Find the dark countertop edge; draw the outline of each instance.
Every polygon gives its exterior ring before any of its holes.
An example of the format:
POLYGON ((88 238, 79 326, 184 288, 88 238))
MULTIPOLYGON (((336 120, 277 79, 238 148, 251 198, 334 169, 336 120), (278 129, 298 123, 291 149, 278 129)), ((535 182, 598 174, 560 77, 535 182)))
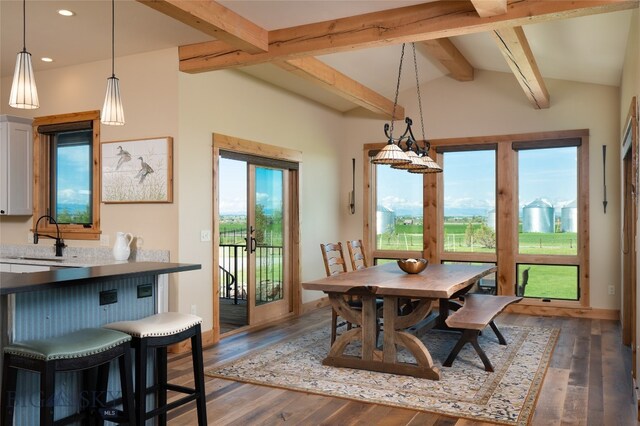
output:
POLYGON ((44 290, 85 284, 93 281, 154 275, 202 269, 200 264, 169 263, 163 262, 130 262, 126 263, 79 268, 67 268, 41 272, 23 273, 0 272, 0 295, 5 295, 23 292, 44 290))

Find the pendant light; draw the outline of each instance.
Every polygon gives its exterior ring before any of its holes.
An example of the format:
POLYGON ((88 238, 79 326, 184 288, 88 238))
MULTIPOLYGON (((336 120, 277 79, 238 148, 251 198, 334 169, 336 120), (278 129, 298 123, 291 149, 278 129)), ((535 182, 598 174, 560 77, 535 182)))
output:
POLYGON ((9 105, 14 108, 25 109, 34 109, 39 108, 39 103, 36 85, 32 67, 31 54, 26 49, 26 0, 23 0, 23 50, 17 54, 15 70, 10 94, 9 105))
POLYGON ((107 89, 101 115, 101 123, 108 125, 124 125, 125 123, 122 102, 120 95, 119 84, 119 80, 115 75, 115 69, 114 65, 115 59, 115 0, 112 0, 112 75, 107 80, 107 89))
POLYGON ((422 132, 422 147, 418 142, 414 136, 411 127, 413 123, 412 119, 408 117, 405 118, 406 128, 402 135, 397 138, 393 137, 395 114, 399 91, 405 47, 405 44, 402 45, 398 75, 392 115, 391 120, 391 124, 386 123, 384 127, 384 131, 389 143, 382 149, 377 154, 371 161, 374 164, 388 164, 393 168, 406 170, 412 173, 437 173, 442 172, 442 168, 428 155, 430 148, 430 144, 425 138, 422 105, 418 77, 417 60, 415 48, 415 44, 412 43, 413 58, 421 128, 422 132))

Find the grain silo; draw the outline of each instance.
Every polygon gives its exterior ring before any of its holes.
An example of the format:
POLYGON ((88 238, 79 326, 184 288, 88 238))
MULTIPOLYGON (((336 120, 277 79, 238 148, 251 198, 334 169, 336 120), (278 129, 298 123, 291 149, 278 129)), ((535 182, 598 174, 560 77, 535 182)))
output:
POLYGON ((523 232, 546 233, 554 233, 554 207, 546 200, 539 198, 526 205, 523 209, 523 232))
POLYGON ((395 232, 395 212, 387 207, 378 205, 377 209, 376 218, 376 231, 377 235, 379 235, 388 232, 395 232))
POLYGON ((497 210, 493 209, 487 213, 487 226, 491 229, 495 231, 496 227, 496 211, 497 210))
POLYGON ((561 232, 569 232, 576 233, 578 221, 577 216, 577 204, 575 200, 565 205, 561 210, 561 232))

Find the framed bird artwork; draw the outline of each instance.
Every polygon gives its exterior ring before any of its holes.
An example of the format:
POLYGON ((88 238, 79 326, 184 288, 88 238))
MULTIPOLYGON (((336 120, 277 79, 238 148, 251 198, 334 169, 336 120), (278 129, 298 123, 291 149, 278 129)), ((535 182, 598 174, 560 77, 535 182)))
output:
POLYGON ((173 143, 173 137, 158 137, 154 138, 106 142, 101 143, 101 163, 102 167, 101 186, 101 199, 103 203, 171 203, 173 199, 173 157, 172 153, 173 143))

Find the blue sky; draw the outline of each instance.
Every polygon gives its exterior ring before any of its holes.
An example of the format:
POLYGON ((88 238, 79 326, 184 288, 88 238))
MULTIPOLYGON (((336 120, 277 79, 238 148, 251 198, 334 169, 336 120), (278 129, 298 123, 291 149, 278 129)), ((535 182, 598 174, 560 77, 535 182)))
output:
MULTIPOLYGON (((247 201, 247 163, 240 161, 220 158, 220 184, 219 213, 222 215, 246 215, 247 201)), ((256 202, 264 206, 266 211, 281 210, 281 206, 283 197, 282 190, 282 172, 272 170, 259 167, 256 170, 256 202)))
MULTIPOLYGON (((537 198, 544 198, 558 208, 576 199, 577 193, 577 149, 573 147, 534 150, 522 150, 518 152, 519 166, 519 205, 522 207, 537 198)), ((455 152, 446 153, 443 164, 445 191, 444 197, 445 209, 475 209, 486 212, 495 208, 495 150, 455 152)), ((378 166, 378 204, 391 208, 400 214, 410 211, 414 214, 420 214, 422 207, 422 177, 418 174, 412 174, 402 170, 393 169, 388 166, 378 166)))
POLYGON ((78 146, 66 146, 58 148, 58 158, 57 177, 58 183, 57 202, 60 204, 87 204, 91 195, 90 178, 90 172, 89 168, 92 163, 90 156, 89 146, 84 145, 78 146))

